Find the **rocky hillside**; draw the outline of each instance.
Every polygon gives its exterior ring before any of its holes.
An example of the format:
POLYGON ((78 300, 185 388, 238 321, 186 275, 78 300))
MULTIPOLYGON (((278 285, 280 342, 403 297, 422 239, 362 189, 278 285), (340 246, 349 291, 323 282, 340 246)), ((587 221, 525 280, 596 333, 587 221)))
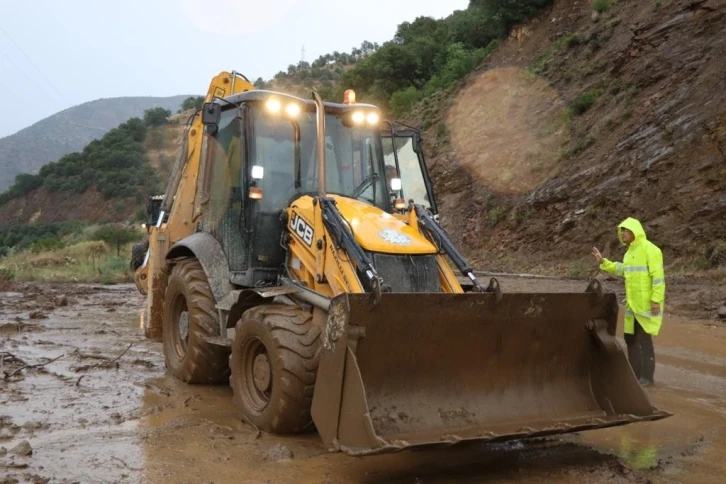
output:
POLYGON ((650 238, 663 248, 667 268, 690 270, 720 264, 726 241, 726 9, 724 0, 595 1, 558 0, 535 20, 516 28, 482 66, 453 91, 440 93, 422 104, 411 121, 427 127, 427 152, 445 226, 480 268, 550 272, 554 270, 584 277, 595 268, 589 252, 594 244, 617 258, 623 253, 614 235, 617 223, 630 215, 642 220, 650 238))
POLYGON ((43 164, 56 161, 66 154, 80 151, 92 140, 101 138, 106 132, 133 117, 141 117, 146 109, 161 107, 176 113, 187 96, 167 97, 124 97, 95 100, 64 110, 14 134, 0 139, 0 192, 13 184, 16 175, 22 173, 36 174, 43 164))

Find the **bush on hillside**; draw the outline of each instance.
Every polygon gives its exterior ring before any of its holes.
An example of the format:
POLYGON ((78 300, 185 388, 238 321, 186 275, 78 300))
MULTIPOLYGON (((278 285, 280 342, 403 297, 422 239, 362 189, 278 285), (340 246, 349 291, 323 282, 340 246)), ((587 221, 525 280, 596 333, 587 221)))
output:
POLYGON ((184 111, 192 109, 196 110, 201 109, 204 102, 204 96, 193 96, 187 98, 182 102, 181 111, 184 111))
POLYGON ((149 127, 156 127, 161 126, 168 123, 171 112, 170 110, 159 107, 145 110, 143 118, 145 125, 149 127))

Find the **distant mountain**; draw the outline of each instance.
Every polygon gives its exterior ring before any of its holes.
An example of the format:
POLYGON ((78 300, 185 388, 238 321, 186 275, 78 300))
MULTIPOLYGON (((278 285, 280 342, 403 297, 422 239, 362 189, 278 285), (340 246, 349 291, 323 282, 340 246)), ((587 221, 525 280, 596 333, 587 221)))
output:
POLYGON ((92 140, 101 138, 106 132, 133 117, 142 117, 145 110, 157 107, 168 109, 174 113, 180 109, 182 102, 190 95, 180 95, 169 97, 125 97, 100 99, 69 108, 42 120, 12 135, 0 139, 0 192, 12 185, 17 174, 24 173, 36 174, 40 167, 50 162, 54 162, 66 154, 80 151, 92 140))

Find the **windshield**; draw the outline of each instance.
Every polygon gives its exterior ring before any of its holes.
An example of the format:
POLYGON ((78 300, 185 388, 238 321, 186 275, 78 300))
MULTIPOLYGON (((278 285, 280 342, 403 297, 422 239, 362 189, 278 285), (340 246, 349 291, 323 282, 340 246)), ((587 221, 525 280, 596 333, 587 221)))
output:
MULTIPOLYGON (((316 132, 316 117, 314 112, 302 111, 297 118, 269 114, 260 103, 252 103, 250 111, 252 132, 250 151, 250 168, 255 165, 263 167, 263 179, 259 182, 264 194, 258 208, 263 211, 275 211, 287 207, 293 199, 305 193, 317 193, 318 187, 316 132)), ((371 128, 346 127, 336 115, 326 114, 326 192, 358 199, 386 210, 385 178, 380 173, 382 168, 380 139, 376 130, 371 128)))
POLYGON ((418 155, 413 148, 413 138, 410 136, 402 136, 393 138, 389 136, 382 139, 387 174, 389 169, 393 175, 395 172, 394 141, 398 162, 399 173, 401 180, 403 197, 407 202, 413 198, 415 204, 420 204, 427 208, 431 208, 431 204, 420 161, 418 155))

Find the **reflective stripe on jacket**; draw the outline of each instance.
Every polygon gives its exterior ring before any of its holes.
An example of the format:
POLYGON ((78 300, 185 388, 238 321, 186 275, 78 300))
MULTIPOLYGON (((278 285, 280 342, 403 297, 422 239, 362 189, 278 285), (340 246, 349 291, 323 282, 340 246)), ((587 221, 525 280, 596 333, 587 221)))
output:
POLYGON ((636 318, 647 334, 658 335, 661 327, 664 309, 665 289, 665 280, 662 253, 658 247, 647 239, 644 229, 638 219, 628 218, 618 226, 618 237, 622 243, 621 229, 625 228, 634 233, 635 239, 629 246, 622 263, 604 259, 599 268, 608 273, 624 277, 626 294, 626 310, 624 324, 624 332, 628 334, 634 334, 634 322, 636 318), (655 317, 651 312, 651 303, 660 303, 660 313, 655 317))

